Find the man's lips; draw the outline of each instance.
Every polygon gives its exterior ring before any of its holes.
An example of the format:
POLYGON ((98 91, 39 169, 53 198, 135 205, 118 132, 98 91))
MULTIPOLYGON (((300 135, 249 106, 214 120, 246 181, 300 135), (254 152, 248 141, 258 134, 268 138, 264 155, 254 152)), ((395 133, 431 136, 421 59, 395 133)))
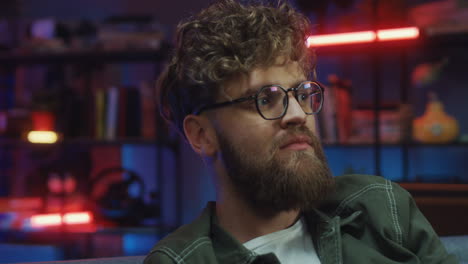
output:
POLYGON ((305 136, 296 136, 288 139, 285 143, 281 145, 280 149, 302 150, 303 150, 307 149, 311 147, 312 140, 309 137, 305 136))

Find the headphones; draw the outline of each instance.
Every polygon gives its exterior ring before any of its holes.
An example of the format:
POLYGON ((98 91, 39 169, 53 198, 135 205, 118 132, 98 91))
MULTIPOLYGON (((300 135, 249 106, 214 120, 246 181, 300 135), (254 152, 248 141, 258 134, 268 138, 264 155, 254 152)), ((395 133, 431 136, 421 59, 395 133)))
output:
POLYGON ((121 225, 138 225, 144 218, 146 209, 144 201, 145 189, 145 185, 142 179, 134 171, 119 167, 113 167, 104 169, 91 179, 89 196, 93 203, 92 207, 94 208, 95 215, 111 221, 121 225), (115 177, 120 173, 121 177, 115 177), (100 188, 102 192, 97 192, 100 188))

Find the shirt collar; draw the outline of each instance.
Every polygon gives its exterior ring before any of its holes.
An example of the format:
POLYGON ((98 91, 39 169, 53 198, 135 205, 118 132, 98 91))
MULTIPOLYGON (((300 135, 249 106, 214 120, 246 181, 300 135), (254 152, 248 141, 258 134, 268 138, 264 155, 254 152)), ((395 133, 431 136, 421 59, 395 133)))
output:
MULTIPOLYGON (((246 248, 237 240, 220 226, 216 214, 216 202, 209 202, 204 212, 205 216, 209 217, 210 221, 210 236, 212 240, 213 249, 215 253, 218 263, 234 264, 235 263, 250 263, 252 259, 256 257, 251 251, 246 248)), ((313 238, 315 245, 316 241, 316 237, 321 235, 324 231, 325 226, 326 226, 336 218, 340 226, 346 225, 356 220, 361 215, 362 211, 357 211, 346 217, 342 218, 339 216, 333 216, 331 217, 318 209, 314 209, 303 213, 305 220, 306 227, 313 238)))
POLYGON ((205 210, 209 214, 210 218, 210 235, 213 242, 213 248, 218 261, 218 263, 224 263, 228 264, 233 263, 248 263, 251 259, 255 257, 253 253, 245 247, 230 234, 222 228, 219 224, 216 214, 216 206, 215 202, 209 202, 205 210))

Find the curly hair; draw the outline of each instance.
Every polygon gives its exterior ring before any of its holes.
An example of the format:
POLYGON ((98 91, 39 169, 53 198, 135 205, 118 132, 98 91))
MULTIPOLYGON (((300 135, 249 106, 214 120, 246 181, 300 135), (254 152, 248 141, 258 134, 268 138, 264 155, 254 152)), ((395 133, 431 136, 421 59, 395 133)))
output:
POLYGON ((299 63, 305 75, 309 76, 315 68, 315 57, 314 52, 306 47, 305 42, 310 29, 310 22, 305 16, 295 10, 287 3, 280 0, 275 3, 263 3, 258 1, 254 3, 244 4, 231 0, 223 0, 213 4, 188 20, 179 24, 177 28, 177 37, 174 53, 166 69, 160 76, 157 83, 158 96, 157 98, 160 111, 164 119, 175 126, 183 136, 183 121, 186 115, 191 114, 196 108, 213 103, 220 96, 223 83, 241 74, 247 74, 255 68, 273 65, 278 56, 283 56, 299 63))

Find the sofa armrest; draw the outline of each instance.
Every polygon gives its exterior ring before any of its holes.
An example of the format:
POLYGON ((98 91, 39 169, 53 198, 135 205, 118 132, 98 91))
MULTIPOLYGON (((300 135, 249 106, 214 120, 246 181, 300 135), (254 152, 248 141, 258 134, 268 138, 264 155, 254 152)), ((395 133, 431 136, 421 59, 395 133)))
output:
POLYGON ((459 259, 460 263, 464 264, 462 263, 468 264, 468 236, 443 236, 440 238, 449 253, 453 254, 459 259))
POLYGON ((71 260, 65 261, 59 261, 39 262, 34 262, 34 264, 142 264, 145 257, 146 256, 127 256, 123 257, 102 258, 88 259, 71 260))

